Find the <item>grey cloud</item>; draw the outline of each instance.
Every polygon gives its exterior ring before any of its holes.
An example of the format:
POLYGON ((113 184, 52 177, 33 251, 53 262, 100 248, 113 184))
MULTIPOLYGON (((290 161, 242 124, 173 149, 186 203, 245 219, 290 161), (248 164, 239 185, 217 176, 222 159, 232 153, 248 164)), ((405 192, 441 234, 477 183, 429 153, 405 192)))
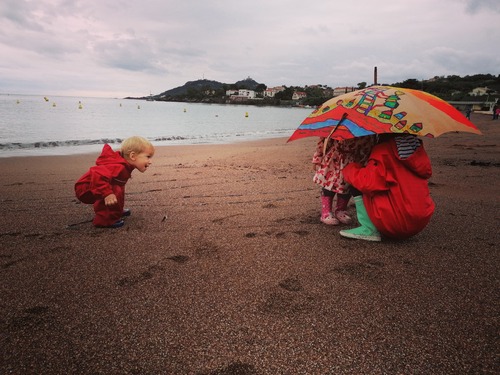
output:
POLYGON ((481 11, 488 12, 500 13, 500 0, 466 0, 466 9, 468 13, 475 14, 481 11))
MULTIPOLYGON (((36 16, 34 14, 34 7, 29 3, 25 0, 2 0, 0 3, 0 17, 13 27, 20 27, 31 30, 43 30, 43 28, 36 16)), ((5 26, 1 27, 4 28, 5 26)))
POLYGON ((98 42, 94 44, 93 49, 97 60, 101 61, 108 66, 133 71, 149 71, 153 72, 159 70, 154 66, 155 55, 146 41, 137 39, 117 39, 98 42))
POLYGON ((495 73, 500 65, 500 57, 494 51, 491 53, 486 52, 483 54, 471 54, 466 49, 462 50, 453 49, 445 47, 438 47, 427 50, 423 55, 424 66, 426 71, 433 71, 437 75, 465 75, 483 73, 495 73))

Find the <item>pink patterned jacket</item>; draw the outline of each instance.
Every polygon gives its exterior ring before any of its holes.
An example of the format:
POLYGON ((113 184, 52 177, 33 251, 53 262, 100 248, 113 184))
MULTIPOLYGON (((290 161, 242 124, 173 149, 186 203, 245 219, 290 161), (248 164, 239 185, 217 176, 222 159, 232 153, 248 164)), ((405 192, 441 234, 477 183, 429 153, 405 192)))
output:
POLYGON ((352 162, 356 162, 362 165, 366 163, 376 140, 374 136, 366 136, 345 140, 338 140, 330 139, 326 148, 325 154, 323 155, 325 137, 320 139, 317 144, 316 151, 313 156, 312 163, 316 165, 317 169, 313 179, 315 183, 326 189, 340 194, 344 194, 348 193, 349 185, 345 180, 342 171, 345 166, 352 162))

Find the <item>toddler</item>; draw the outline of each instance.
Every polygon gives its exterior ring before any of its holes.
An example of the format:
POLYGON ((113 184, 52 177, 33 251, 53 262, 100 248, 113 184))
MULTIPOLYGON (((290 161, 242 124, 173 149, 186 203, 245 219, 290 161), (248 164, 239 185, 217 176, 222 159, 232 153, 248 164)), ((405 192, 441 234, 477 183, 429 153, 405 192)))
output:
POLYGON ((93 221, 94 227, 117 228, 124 226, 123 216, 130 216, 130 210, 124 208, 125 185, 131 176, 132 170, 137 169, 142 173, 146 171, 151 164, 151 160, 155 151, 154 146, 146 139, 138 136, 134 136, 122 141, 120 151, 114 151, 108 144, 104 145, 101 155, 97 159, 95 165, 76 182, 75 189, 76 196, 82 203, 93 204, 95 215, 93 221))
POLYGON ((351 162, 357 162, 363 164, 368 158, 376 137, 368 136, 344 140, 339 140, 327 138, 320 138, 315 152, 312 161, 315 172, 313 181, 322 187, 321 194, 321 215, 320 219, 324 224, 331 225, 347 224, 351 223, 352 219, 347 213, 347 207, 350 197, 348 184, 344 179, 342 171, 345 166, 351 162), (337 194, 336 208, 332 210, 333 197, 337 194))

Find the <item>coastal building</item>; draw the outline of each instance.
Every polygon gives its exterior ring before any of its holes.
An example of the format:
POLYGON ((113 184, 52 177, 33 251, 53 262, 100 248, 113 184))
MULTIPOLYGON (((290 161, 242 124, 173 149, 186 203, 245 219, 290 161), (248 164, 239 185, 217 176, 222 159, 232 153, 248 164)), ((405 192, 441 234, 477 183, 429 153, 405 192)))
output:
POLYGON ((253 90, 244 89, 240 89, 239 91, 238 89, 238 96, 246 97, 246 98, 250 99, 254 99, 255 97, 255 91, 253 90))
POLYGON ((308 96, 307 95, 305 92, 299 91, 295 91, 292 96, 292 100, 299 100, 308 96))
POLYGON ((277 93, 285 90, 286 89, 282 86, 276 86, 278 87, 268 88, 263 92, 264 97, 266 97, 273 98, 275 95, 277 93))
POLYGON ((242 89, 238 89, 240 90, 227 90, 225 95, 231 98, 232 97, 241 97, 249 99, 253 99, 257 96, 256 95, 254 90, 242 89))
POLYGON ((489 90, 488 87, 475 87, 469 94, 469 95, 474 96, 478 96, 487 95, 489 90))
POLYGON ((254 99, 256 98, 256 94, 254 90, 242 89, 237 90, 228 90, 225 95, 229 96, 229 101, 232 102, 244 102, 248 100, 254 99), (227 94, 230 91, 233 93, 229 95, 227 95, 227 94))

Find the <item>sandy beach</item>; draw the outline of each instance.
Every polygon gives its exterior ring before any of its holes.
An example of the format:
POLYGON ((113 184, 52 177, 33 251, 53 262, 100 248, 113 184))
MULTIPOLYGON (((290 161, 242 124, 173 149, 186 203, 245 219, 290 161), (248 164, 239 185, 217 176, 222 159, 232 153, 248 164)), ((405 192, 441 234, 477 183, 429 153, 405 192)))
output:
POLYGON ((99 229, 92 227, 93 207, 79 203, 73 193, 74 182, 95 162, 96 154, 49 157, 0 158, 0 199, 2 208, 0 238, 0 374, 194 374, 199 375, 262 374, 494 374, 499 368, 500 121, 492 121, 490 115, 472 114, 472 120, 484 134, 454 133, 423 141, 434 166, 430 186, 437 207, 431 223, 422 233, 408 240, 374 243, 344 239, 337 233, 346 226, 330 227, 319 222, 320 190, 312 181, 311 160, 316 140, 312 138, 286 143, 286 138, 222 145, 171 146, 158 148, 151 167, 144 175, 136 171, 127 185, 126 206, 133 212, 122 229, 99 229))

